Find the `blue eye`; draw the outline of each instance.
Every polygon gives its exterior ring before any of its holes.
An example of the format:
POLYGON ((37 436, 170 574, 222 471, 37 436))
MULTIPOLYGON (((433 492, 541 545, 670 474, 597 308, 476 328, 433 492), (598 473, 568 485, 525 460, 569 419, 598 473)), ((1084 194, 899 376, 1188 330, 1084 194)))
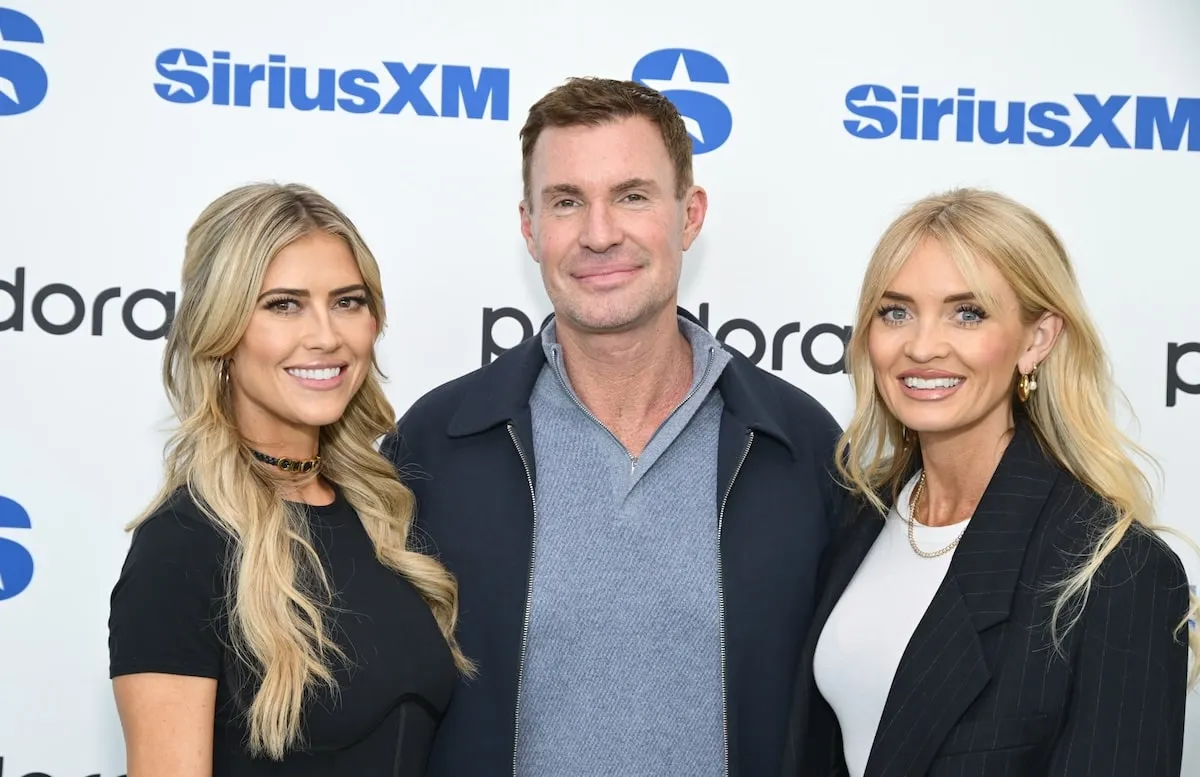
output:
POLYGON ((956 310, 962 318, 963 323, 970 324, 978 324, 988 317, 986 312, 977 306, 965 304, 959 306, 956 310))

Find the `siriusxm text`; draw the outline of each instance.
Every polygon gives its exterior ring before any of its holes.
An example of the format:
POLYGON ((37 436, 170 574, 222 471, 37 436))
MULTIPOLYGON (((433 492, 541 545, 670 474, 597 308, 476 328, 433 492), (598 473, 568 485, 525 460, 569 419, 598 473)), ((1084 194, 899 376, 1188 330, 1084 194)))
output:
POLYGON ((358 68, 342 70, 289 64, 286 55, 270 54, 265 62, 236 62, 229 51, 214 51, 208 56, 192 49, 173 48, 162 51, 156 58, 156 69, 162 80, 153 85, 157 95, 168 102, 183 104, 206 103, 219 106, 259 107, 305 111, 341 111, 353 114, 402 114, 406 109, 417 116, 507 120, 509 115, 510 71, 505 68, 421 63, 413 65, 384 61, 378 69, 358 68), (428 82, 436 73, 439 88, 428 82))
POLYGON ((1046 147, 1081 147, 1104 146, 1115 149, 1200 151, 1200 98, 1153 96, 1074 94, 1070 101, 1010 101, 986 98, 971 87, 959 88, 954 96, 923 96, 918 86, 902 86, 898 92, 880 84, 860 84, 847 90, 844 107, 853 117, 842 122, 847 132, 856 137, 871 140, 897 137, 902 140, 981 142, 987 144, 1028 144, 1046 147))

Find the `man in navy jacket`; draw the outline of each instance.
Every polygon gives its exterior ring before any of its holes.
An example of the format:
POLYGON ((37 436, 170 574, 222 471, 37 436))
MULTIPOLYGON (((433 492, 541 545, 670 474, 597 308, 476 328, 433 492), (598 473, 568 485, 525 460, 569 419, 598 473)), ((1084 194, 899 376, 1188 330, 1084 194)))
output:
POLYGON ((480 369, 435 389, 415 403, 382 445, 418 498, 414 538, 440 557, 460 582, 460 643, 479 668, 479 677, 460 683, 430 755, 429 777, 583 777, 602 774, 695 777, 775 777, 780 767, 795 671, 816 595, 818 562, 832 531, 842 493, 832 478, 838 423, 813 398, 722 345, 676 304, 682 257, 702 229, 707 193, 693 183, 691 140, 675 107, 663 95, 632 82, 574 78, 536 102, 522 131, 524 195, 520 208, 522 233, 542 275, 555 314, 541 332, 480 369))

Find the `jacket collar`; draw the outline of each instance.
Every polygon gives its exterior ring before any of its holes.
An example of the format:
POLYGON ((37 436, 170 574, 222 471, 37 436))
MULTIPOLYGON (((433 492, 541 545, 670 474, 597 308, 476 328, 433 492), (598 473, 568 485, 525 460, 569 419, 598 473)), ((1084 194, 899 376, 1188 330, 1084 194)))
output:
MULTIPOLYGON (((451 437, 464 437, 478 434, 528 414, 530 397, 546 360, 539 331, 483 368, 449 423, 446 432, 451 437)), ((795 460, 799 445, 787 435, 783 408, 779 400, 780 393, 773 382, 783 380, 767 374, 734 349, 724 346, 733 356, 716 383, 728 413, 736 418, 744 427, 774 438, 784 445, 795 460)), ((699 325, 698 319, 683 308, 677 308, 678 314, 699 325)))

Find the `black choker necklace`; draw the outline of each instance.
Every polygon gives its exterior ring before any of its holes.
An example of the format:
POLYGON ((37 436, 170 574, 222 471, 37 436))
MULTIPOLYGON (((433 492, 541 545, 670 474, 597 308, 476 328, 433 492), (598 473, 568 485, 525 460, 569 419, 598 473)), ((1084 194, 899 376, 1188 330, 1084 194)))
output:
POLYGON ((320 456, 305 460, 298 460, 286 458, 278 458, 270 456, 254 450, 251 450, 252 455, 258 460, 272 466, 275 466, 284 471, 306 473, 316 470, 320 466, 321 460, 320 456))

